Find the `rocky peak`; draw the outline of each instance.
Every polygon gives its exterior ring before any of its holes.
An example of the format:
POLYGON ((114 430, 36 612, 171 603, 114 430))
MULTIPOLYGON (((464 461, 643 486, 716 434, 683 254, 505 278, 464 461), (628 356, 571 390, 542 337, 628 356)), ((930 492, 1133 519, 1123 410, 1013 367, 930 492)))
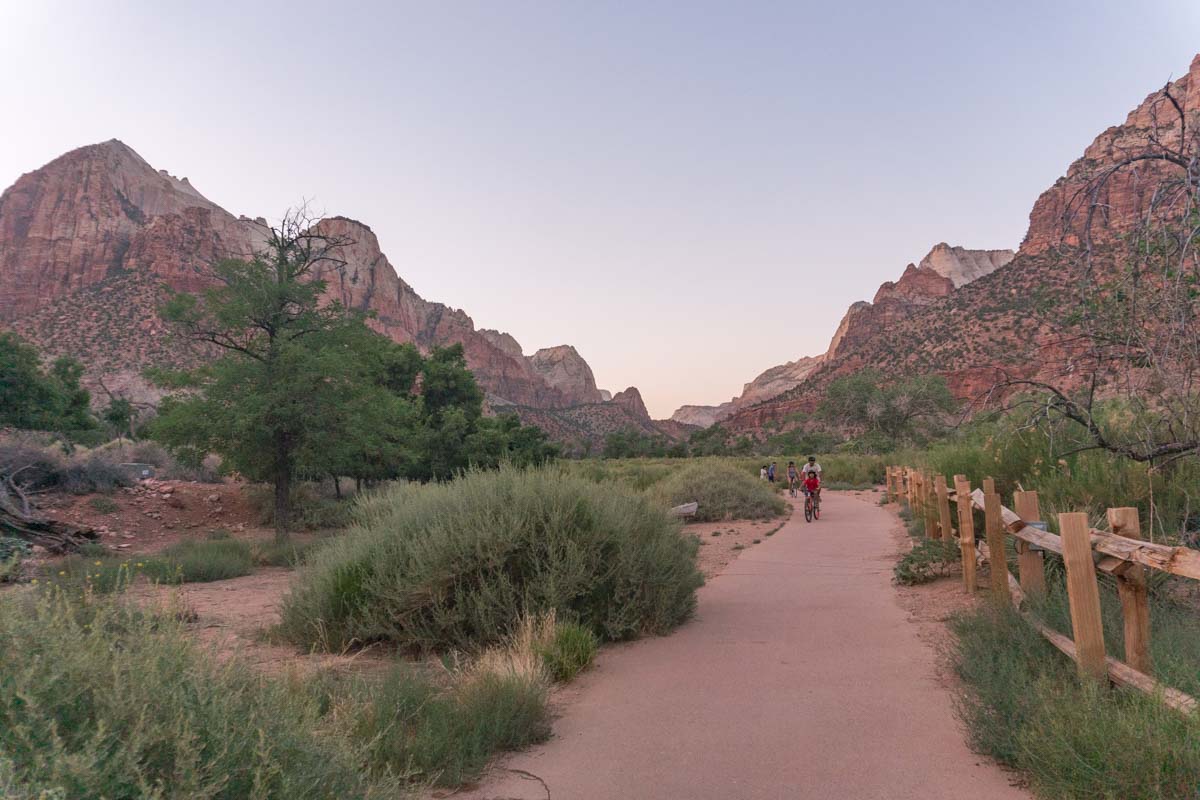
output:
MULTIPOLYGON (((1099 135, 1057 181, 1039 197, 1030 214, 1028 231, 1020 249, 1021 255, 1036 255, 1061 245, 1073 246, 1081 243, 1088 214, 1090 195, 1089 184, 1106 169, 1122 159, 1147 152, 1152 135, 1168 147, 1179 143, 1178 114, 1161 92, 1154 92, 1145 98, 1127 117, 1123 124, 1111 127, 1099 135)), ((1110 177, 1096 200, 1101 211, 1093 220, 1091 234, 1095 243, 1108 243, 1133 230, 1139 223, 1148 209, 1152 194, 1166 168, 1151 161, 1142 163, 1135 169, 1125 169, 1110 177)), ((1200 55, 1196 55, 1186 74, 1170 84, 1171 95, 1179 102, 1190 126, 1200 111, 1200 55)))
POLYGON ((1015 252, 1007 249, 993 250, 970 250, 943 242, 936 245, 918 264, 918 269, 929 269, 950 280, 955 289, 984 276, 1010 263, 1015 256, 1015 252))
POLYGON ((558 389, 577 402, 582 403, 602 402, 603 398, 602 393, 598 390, 591 368, 572 345, 560 345, 553 347, 540 349, 531 356, 531 363, 534 370, 551 386, 558 389))
POLYGON ((524 358, 523 348, 521 346, 513 336, 507 333, 491 329, 480 329, 479 333, 494 346, 501 351, 512 357, 519 357, 524 358))
MULTIPOLYGON (((28 330, 65 332, 85 321, 63 317, 83 313, 88 304, 73 302, 83 291, 118 278, 136 278, 136 283, 185 291, 198 291, 211 278, 206 266, 221 257, 244 257, 262 248, 269 230, 262 217, 235 217, 201 195, 189 181, 155 169, 125 144, 116 139, 74 150, 21 177, 0 196, 0 322, 29 321, 28 330), (55 316, 54 326, 37 326, 29 320, 54 308, 68 309, 55 316)), ((397 341, 413 342, 422 348, 462 343, 467 363, 490 398, 513 404, 558 408, 582 400, 546 382, 507 334, 477 331, 470 316, 459 310, 423 299, 396 273, 370 227, 351 218, 334 216, 321 221, 319 231, 348 239, 341 253, 345 267, 324 266, 318 276, 327 283, 327 297, 347 307, 372 312, 371 326, 397 341)), ((49 353, 75 355, 104 373, 118 368, 137 373, 162 359, 164 350, 147 344, 162 333, 152 299, 138 305, 141 320, 123 319, 116 330, 101 330, 89 319, 90 341, 120 342, 102 361, 90 357, 77 337, 45 334, 37 343, 49 353)), ((566 372, 591 380, 591 370, 579 359, 566 372)), ((152 297, 149 288, 138 296, 152 297)))
POLYGON ((650 416, 641 396, 639 390, 635 387, 630 387, 613 396, 611 402, 624 407, 637 418, 645 420, 650 420, 650 416))

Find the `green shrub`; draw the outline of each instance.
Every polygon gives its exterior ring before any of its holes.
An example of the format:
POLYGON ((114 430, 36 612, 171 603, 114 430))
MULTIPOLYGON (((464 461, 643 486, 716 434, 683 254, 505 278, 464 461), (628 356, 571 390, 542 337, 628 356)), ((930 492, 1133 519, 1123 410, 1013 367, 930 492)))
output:
POLYGON ((219 664, 191 643, 177 623, 166 617, 146 616, 110 601, 71 601, 58 592, 43 597, 0 598, 0 754, 0 789, 7 783, 24 788, 29 797, 96 798, 205 798, 209 800, 394 797, 399 790, 394 781, 364 777, 361 760, 345 738, 323 731, 317 705, 309 696, 262 676, 233 659, 219 664))
POLYGON ((732 466, 712 459, 683 466, 653 487, 652 494, 669 507, 694 502, 699 505, 695 521, 715 521, 729 519, 767 519, 783 514, 788 504, 764 481, 732 466))
POLYGON ((358 701, 343 712, 351 721, 351 737, 363 748, 369 768, 376 774, 400 774, 411 780, 453 787, 478 777, 495 751, 517 749, 545 739, 550 733, 546 685, 541 681, 517 674, 488 674, 452 679, 449 686, 442 686, 410 665, 398 665, 381 682, 360 680, 353 691, 358 701))
POLYGON ((915 585, 929 582, 940 576, 947 575, 952 567, 959 563, 962 555, 956 542, 946 542, 939 539, 924 539, 917 542, 910 551, 903 556, 894 568, 894 576, 897 583, 904 585, 915 585))
POLYGON ((283 543, 275 540, 257 542, 253 547, 253 555, 254 563, 259 566, 288 567, 294 567, 303 562, 313 549, 321 543, 320 539, 300 541, 293 538, 283 543))
POLYGON ((538 615, 555 610, 613 640, 666 632, 687 618, 695 609, 695 590, 703 581, 695 566, 696 539, 681 535, 678 522, 642 495, 613 485, 600 485, 553 468, 522 469, 506 467, 490 472, 472 472, 448 484, 395 486, 357 502, 355 526, 314 554, 283 604, 281 634, 295 642, 337 649, 356 643, 390 641, 407 647, 472 649, 504 639, 525 614, 538 615))
POLYGON ((99 496, 90 499, 88 502, 90 507, 98 513, 107 514, 114 513, 119 510, 118 504, 109 497, 99 496))
MULTIPOLYGON (((304 483, 295 487, 291 493, 291 527, 298 530, 325 530, 346 528, 352 521, 353 502, 328 496, 324 493, 320 484, 304 483)), ((274 495, 271 487, 263 485, 248 488, 244 495, 256 512, 259 524, 268 527, 274 525, 274 495)))
POLYGON ((551 640, 539 646, 538 651, 551 677, 558 682, 569 682, 580 672, 588 667, 594 658, 599 644, 598 639, 592 631, 580 625, 571 623, 558 623, 555 627, 551 640))
POLYGON ((159 557, 147 562, 146 573, 155 579, 164 582, 209 582, 248 575, 253 570, 254 560, 250 545, 243 541, 219 536, 205 540, 184 540, 165 549, 159 557))

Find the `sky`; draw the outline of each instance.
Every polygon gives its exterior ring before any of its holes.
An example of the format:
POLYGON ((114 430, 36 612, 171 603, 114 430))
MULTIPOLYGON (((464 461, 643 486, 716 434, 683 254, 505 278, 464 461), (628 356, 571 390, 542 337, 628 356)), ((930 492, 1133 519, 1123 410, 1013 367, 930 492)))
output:
POLYGON ((523 2, 116 2, 0 0, 0 188, 76 146, 118 138, 233 213, 276 219, 298 202, 368 223, 401 276, 425 298, 467 310, 478 326, 508 330, 530 354, 540 347, 572 343, 590 363, 601 388, 639 387, 653 416, 666 417, 680 404, 719 404, 768 367, 824 351, 844 311, 941 241, 972 248, 1017 248, 1033 203, 1102 130, 1121 121, 1146 95, 1184 72, 1200 48, 1200 3, 1195 0, 946 2, 523 2))

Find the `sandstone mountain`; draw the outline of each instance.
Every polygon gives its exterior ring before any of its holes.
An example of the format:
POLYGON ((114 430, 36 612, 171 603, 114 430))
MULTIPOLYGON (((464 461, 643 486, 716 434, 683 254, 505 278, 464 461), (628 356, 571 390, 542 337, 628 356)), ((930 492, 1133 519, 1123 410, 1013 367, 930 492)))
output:
MULTIPOLYGON (((114 140, 75 150, 22 177, 0 197, 0 323, 14 328, 51 355, 75 355, 87 366, 87 381, 139 397, 154 394, 140 376, 145 367, 191 363, 205 355, 172 338, 156 313, 165 290, 196 291, 208 284, 206 265, 224 256, 244 257, 261 248, 268 232, 265 220, 234 216, 200 194, 187 178, 178 179, 155 169, 124 143, 114 140)), ((368 225, 340 216, 321 221, 321 231, 346 237, 351 243, 344 249, 345 269, 323 273, 329 298, 376 315, 371 325, 395 340, 415 343, 423 349, 461 342, 468 364, 493 403, 555 408, 600 401, 589 366, 572 347, 563 345, 526 357, 513 336, 477 328, 465 312, 422 298, 397 274, 368 225)))
POLYGON ((717 406, 687 405, 681 407, 672 414, 671 419, 680 423, 706 428, 728 417, 740 409, 768 400, 796 386, 823 362, 824 355, 802 357, 794 361, 768 369, 744 386, 741 395, 717 406))
POLYGON ((572 345, 560 345, 555 347, 539 349, 530 358, 530 363, 537 374, 548 384, 580 402, 587 403, 601 402, 607 399, 597 387, 591 368, 572 345))
MULTIPOLYGON (((1122 158, 1147 152, 1153 137, 1168 144, 1178 142, 1177 111, 1157 92, 1146 98, 1121 124, 1104 131, 1033 206, 1027 233, 1016 256, 1006 251, 970 251, 939 245, 917 265, 909 265, 899 280, 882 284, 873 301, 852 304, 833 338, 822 365, 796 387, 766 401, 740 409, 722 423, 733 432, 758 433, 766 426, 785 426, 812 409, 823 386, 837 376, 868 367, 896 377, 935 373, 944 375, 957 397, 976 400, 1003 376, 1035 376, 1062 369, 1064 320, 1078 301, 1077 289, 1088 277, 1080 247, 1091 204, 1098 203, 1091 225, 1091 243, 1096 250, 1116 247, 1121 235, 1132 231, 1146 211, 1162 169, 1152 161, 1118 173, 1093 200, 1088 190, 1095 178, 1122 158)), ((1200 58, 1194 58, 1188 73, 1169 86, 1190 125, 1200 116, 1200 58)))

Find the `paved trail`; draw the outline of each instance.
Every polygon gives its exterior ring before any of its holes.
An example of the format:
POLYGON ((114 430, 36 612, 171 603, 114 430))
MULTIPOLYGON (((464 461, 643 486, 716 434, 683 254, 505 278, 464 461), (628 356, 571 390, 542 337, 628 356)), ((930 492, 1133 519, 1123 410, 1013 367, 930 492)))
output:
POLYGON ((520 799, 589 800, 869 800, 1028 799, 1000 769, 969 752, 952 711, 950 694, 934 682, 934 653, 918 639, 890 584, 893 547, 891 515, 869 502, 831 493, 826 497, 821 521, 807 525, 799 512, 775 536, 748 550, 700 592, 697 618, 670 636, 604 649, 594 669, 582 676, 550 743, 508 758, 480 789, 460 795, 477 800, 520 799), (541 783, 512 769, 539 776, 541 783))

